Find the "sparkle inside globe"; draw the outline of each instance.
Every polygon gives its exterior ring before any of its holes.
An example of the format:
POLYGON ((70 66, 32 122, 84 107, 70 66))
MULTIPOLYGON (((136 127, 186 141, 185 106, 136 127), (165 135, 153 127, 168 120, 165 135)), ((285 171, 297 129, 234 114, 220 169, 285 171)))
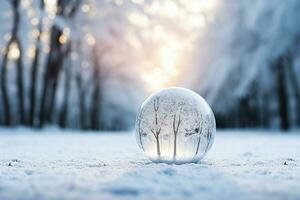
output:
POLYGON ((203 158, 209 150, 211 148, 216 130, 216 125, 213 113, 210 107, 202 97, 196 93, 187 89, 174 87, 164 89, 148 97, 142 105, 137 115, 136 122, 136 138, 139 146, 151 160, 156 162, 177 163, 197 162, 203 158))

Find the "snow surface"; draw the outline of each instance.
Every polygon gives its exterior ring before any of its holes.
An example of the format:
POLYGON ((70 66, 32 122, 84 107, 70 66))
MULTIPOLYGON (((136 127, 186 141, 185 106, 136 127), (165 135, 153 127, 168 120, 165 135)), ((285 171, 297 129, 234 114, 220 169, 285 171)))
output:
POLYGON ((217 131, 213 147, 201 163, 177 165, 157 164, 150 162, 139 149, 135 141, 134 134, 122 133, 100 134, 53 130, 49 129, 41 132, 27 129, 0 129, 0 199, 101 199, 168 199, 172 200, 183 199, 300 199, 300 134, 294 133, 284 133, 256 131, 217 131))

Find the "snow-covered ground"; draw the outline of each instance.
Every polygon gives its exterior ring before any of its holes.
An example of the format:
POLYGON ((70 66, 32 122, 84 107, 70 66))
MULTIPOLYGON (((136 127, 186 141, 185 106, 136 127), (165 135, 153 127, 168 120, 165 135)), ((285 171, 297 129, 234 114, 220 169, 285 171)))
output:
POLYGON ((137 147, 133 134, 124 133, 98 134, 60 131, 52 130, 39 132, 26 129, 0 129, 0 200, 13 199, 145 199, 153 200, 158 199, 169 200, 191 199, 300 199, 300 134, 295 133, 271 133, 259 131, 218 131, 215 138, 215 142, 211 150, 202 162, 198 164, 170 165, 164 164, 155 164, 149 161, 137 147))

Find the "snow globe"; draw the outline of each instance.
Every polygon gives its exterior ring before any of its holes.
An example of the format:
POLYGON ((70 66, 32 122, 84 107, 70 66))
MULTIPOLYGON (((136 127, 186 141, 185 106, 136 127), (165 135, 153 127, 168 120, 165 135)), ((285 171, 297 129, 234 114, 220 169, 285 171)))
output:
POLYGON ((216 126, 214 114, 206 101, 198 94, 188 89, 176 87, 172 87, 161 90, 147 98, 138 112, 135 125, 136 133, 136 139, 139 146, 152 161, 156 162, 173 163, 178 164, 196 162, 200 161, 204 157, 211 147, 214 140, 214 136, 216 132, 216 126))

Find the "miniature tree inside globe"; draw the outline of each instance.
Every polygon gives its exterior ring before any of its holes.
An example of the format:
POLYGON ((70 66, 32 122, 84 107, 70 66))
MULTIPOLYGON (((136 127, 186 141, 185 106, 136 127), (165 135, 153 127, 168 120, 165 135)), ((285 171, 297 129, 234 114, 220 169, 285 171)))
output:
POLYGON ((151 160, 155 162, 180 163, 197 162, 203 158, 211 147, 213 142, 216 129, 215 119, 212 111, 210 107, 202 97, 196 93, 190 90, 183 88, 174 87, 164 89, 150 96, 142 105, 137 115, 136 122, 136 138, 139 146, 151 160))

